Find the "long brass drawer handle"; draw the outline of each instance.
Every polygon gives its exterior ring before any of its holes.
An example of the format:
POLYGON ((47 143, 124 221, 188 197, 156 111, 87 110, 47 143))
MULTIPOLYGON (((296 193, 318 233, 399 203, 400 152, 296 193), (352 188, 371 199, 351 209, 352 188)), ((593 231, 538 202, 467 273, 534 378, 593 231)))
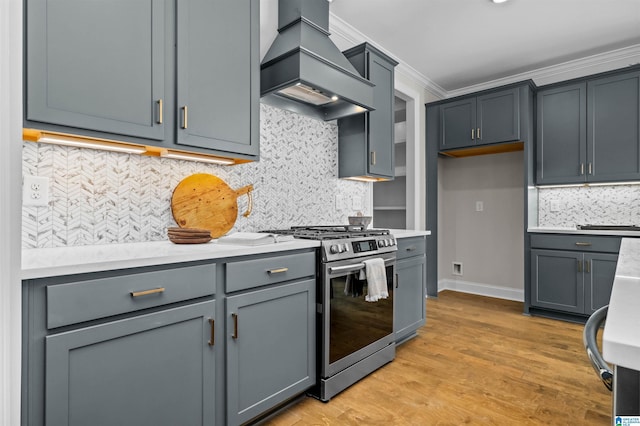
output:
POLYGON ((416 246, 410 246, 412 247, 408 247, 407 246, 406 251, 412 251, 416 250, 416 246))
POLYGON ((215 334, 214 319, 209 318, 208 321, 210 325, 210 340, 208 341, 208 345, 210 346, 214 346, 215 338, 215 334))
POLYGON ((132 292, 129 294, 133 297, 137 297, 149 295, 154 294, 163 293, 165 290, 164 286, 159 288, 151 289, 147 290, 132 292))
POLYGON ((232 317, 234 322, 234 330, 232 336, 233 339, 237 339, 238 337, 238 314, 236 313, 232 313, 232 317))
POLYGON ((266 271, 270 274, 274 274, 287 272, 288 270, 287 266, 282 268, 279 268, 266 271))
POLYGON ((158 124, 162 124, 163 122, 163 101, 164 100, 160 99, 157 101, 158 105, 158 118, 157 122, 158 124))
POLYGON ((592 245, 592 243, 590 242, 576 242, 575 244, 576 246, 587 247, 592 245))

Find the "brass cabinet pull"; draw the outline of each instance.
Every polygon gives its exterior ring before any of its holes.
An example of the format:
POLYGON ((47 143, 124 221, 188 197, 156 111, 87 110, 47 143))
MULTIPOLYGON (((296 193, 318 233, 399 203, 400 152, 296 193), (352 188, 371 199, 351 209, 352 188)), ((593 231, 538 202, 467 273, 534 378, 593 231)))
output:
POLYGON ((592 245, 592 243, 590 242, 576 242, 575 245, 577 246, 584 247, 588 247, 592 245))
POLYGON ((475 129, 472 128, 471 131, 471 140, 474 140, 475 138, 475 129))
POLYGON ((233 339, 237 339, 238 337, 238 315, 237 313, 233 313, 231 314, 234 322, 234 330, 232 336, 233 339))
POLYGON ((412 247, 408 247, 407 246, 406 251, 412 251, 416 250, 416 246, 410 246, 412 247))
POLYGON ((398 288, 399 286, 399 274, 396 273, 395 275, 396 281, 396 286, 394 287, 398 288))
POLYGON ((214 323, 215 325, 214 319, 209 318, 208 321, 210 325, 210 340, 208 341, 208 345, 210 346, 214 346, 215 338, 215 330, 214 323))
POLYGON ((279 268, 266 271, 270 274, 274 274, 287 272, 288 270, 287 266, 282 268, 279 268))
POLYGON ((186 105, 182 107, 182 127, 183 129, 187 129, 188 125, 188 109, 186 105))
POLYGON ((584 163, 581 163, 580 166, 580 175, 584 175, 584 163))
POLYGON ((477 129, 476 136, 477 134, 477 139, 481 139, 481 134, 479 126, 477 129))
POLYGON ((158 124, 162 124, 163 122, 163 101, 164 100, 160 99, 157 101, 158 105, 158 117, 159 117, 157 122, 158 124))
POLYGON ((165 290, 164 286, 159 288, 151 289, 142 291, 130 292, 131 297, 137 297, 149 295, 154 294, 163 293, 165 290))
POLYGON ((588 174, 591 175, 592 175, 592 164, 590 161, 588 164, 588 174))
POLYGON ((591 265, 590 267, 591 262, 588 260, 586 261, 585 262, 586 272, 589 273, 591 273, 591 265))
POLYGON ((582 272, 582 261, 580 260, 577 261, 577 266, 578 272, 582 272))
POLYGON ((376 151, 372 151, 371 154, 371 165, 376 165, 376 151))

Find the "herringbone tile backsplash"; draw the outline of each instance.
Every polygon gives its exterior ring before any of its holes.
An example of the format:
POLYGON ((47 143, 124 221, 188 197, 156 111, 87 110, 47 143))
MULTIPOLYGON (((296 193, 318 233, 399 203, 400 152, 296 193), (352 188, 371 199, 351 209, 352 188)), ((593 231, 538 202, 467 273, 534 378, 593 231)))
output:
MULTIPOLYGON (((254 208, 250 218, 239 217, 233 230, 252 231, 308 224, 346 224, 348 215, 354 214, 349 203, 336 203, 336 193, 346 201, 358 196, 367 207, 371 196, 371 184, 337 179, 337 125, 333 122, 326 123, 278 109, 261 105, 261 158, 259 162, 227 167, 193 162, 23 142, 23 175, 50 177, 50 201, 48 207, 23 207, 23 248, 38 248, 166 240, 166 227, 175 226, 170 207, 172 191, 181 180, 194 173, 208 173, 218 176, 235 189, 248 184, 254 184, 254 208)), ((238 199, 240 213, 246 208, 247 197, 243 196, 238 199)))

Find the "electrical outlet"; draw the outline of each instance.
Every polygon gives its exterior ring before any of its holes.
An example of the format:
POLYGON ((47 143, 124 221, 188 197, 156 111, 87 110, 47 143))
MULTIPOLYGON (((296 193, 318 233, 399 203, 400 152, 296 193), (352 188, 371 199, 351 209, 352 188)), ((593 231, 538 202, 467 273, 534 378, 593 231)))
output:
POLYGON ((484 206, 483 201, 476 201, 476 209, 475 207, 476 212, 482 212, 484 210, 484 206))
POLYGON ((49 178, 45 177, 31 176, 24 176, 23 187, 23 205, 28 206, 47 206, 49 202, 49 178))
POLYGON ((355 195, 357 196, 353 196, 352 201, 352 209, 356 211, 360 211, 363 210, 363 205, 362 198, 363 197, 355 195))

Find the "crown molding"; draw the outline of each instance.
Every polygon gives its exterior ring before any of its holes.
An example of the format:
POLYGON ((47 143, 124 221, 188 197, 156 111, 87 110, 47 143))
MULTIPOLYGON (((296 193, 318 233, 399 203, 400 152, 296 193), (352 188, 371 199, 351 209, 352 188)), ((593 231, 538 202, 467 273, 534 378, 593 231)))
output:
MULTIPOLYGON (((640 44, 634 45, 554 65, 520 73, 497 79, 453 90, 446 90, 412 67, 395 58, 400 63, 396 68, 397 73, 422 85, 424 89, 441 98, 448 98, 471 93, 529 79, 533 80, 538 85, 542 85, 597 73, 640 63, 640 44)), ((367 41, 373 44, 386 54, 393 57, 393 53, 334 14, 330 11, 330 32, 355 45, 367 41)))
POLYGON ((521 81, 531 79, 538 85, 543 85, 589 75, 597 73, 640 63, 640 44, 634 45, 562 63, 525 72, 446 92, 446 97, 452 97, 462 95, 521 81))
POLYGON ((422 85, 424 89, 441 98, 447 97, 447 91, 424 75, 410 66, 404 63, 396 57, 392 52, 385 48, 377 42, 356 29, 346 22, 331 12, 330 13, 330 32, 355 45, 365 42, 369 42, 375 45, 379 50, 395 59, 399 63, 395 70, 399 74, 415 81, 422 85))

